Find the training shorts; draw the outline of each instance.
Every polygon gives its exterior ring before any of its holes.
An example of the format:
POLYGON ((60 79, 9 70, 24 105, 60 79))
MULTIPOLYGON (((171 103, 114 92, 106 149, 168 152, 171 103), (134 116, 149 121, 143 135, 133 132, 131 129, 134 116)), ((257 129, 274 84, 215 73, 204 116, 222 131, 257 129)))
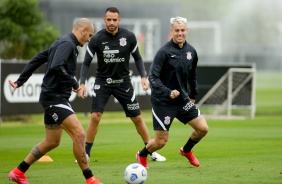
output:
POLYGON ((156 130, 164 130, 169 131, 169 129, 175 117, 176 118, 185 125, 186 124, 193 119, 194 119, 201 115, 200 111, 195 105, 195 104, 190 101, 188 101, 180 105, 160 105, 152 104, 153 125, 155 131, 156 130))
POLYGON ((122 106, 127 117, 135 117, 141 114, 140 109, 140 107, 137 98, 136 98, 133 86, 130 82, 124 82, 118 85, 102 85, 96 82, 95 81, 92 97, 92 109, 91 113, 94 112, 101 112, 103 113, 105 107, 110 97, 111 96, 115 97, 119 102, 122 106))
POLYGON ((42 104, 42 105, 44 109, 44 123, 47 125, 56 124, 60 124, 70 115, 75 113, 70 104, 66 101, 65 102, 61 102, 58 104, 50 105, 46 105, 42 104))

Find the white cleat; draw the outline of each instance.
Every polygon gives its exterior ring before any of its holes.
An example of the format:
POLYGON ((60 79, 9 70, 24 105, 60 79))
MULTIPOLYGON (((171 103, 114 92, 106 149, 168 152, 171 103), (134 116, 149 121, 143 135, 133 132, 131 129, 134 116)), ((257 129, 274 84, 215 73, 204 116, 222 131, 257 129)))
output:
POLYGON ((162 162, 162 161, 166 161, 166 158, 156 152, 154 152, 150 155, 150 159, 153 161, 162 162))
MULTIPOLYGON (((88 154, 86 154, 88 164, 90 161, 90 156, 89 158, 88 154)), ((77 163, 77 160, 74 161, 77 163)))

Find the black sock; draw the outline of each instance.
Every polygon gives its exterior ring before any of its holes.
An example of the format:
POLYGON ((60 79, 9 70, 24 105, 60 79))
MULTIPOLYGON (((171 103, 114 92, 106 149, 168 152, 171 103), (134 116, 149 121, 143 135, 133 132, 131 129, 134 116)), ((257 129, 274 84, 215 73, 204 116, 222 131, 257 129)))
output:
MULTIPOLYGON (((149 143, 147 142, 143 144, 145 144, 145 146, 149 143)), ((152 153, 148 153, 151 155, 152 155, 152 153)))
POLYGON ((93 176, 92 172, 90 168, 85 169, 83 172, 83 176, 84 174, 85 179, 88 179, 92 177, 93 176))
POLYGON ((17 168, 21 171, 25 173, 28 169, 29 169, 30 165, 24 161, 22 161, 18 166, 17 168))
POLYGON ((87 153, 90 158, 91 147, 92 149, 93 143, 91 143, 85 142, 85 147, 86 155, 87 153))
POLYGON ((186 152, 190 152, 192 149, 199 141, 192 140, 191 137, 190 137, 185 145, 184 144, 183 151, 186 152))
POLYGON ((146 145, 142 150, 139 151, 139 155, 143 157, 147 157, 148 154, 152 154, 146 149, 146 145))

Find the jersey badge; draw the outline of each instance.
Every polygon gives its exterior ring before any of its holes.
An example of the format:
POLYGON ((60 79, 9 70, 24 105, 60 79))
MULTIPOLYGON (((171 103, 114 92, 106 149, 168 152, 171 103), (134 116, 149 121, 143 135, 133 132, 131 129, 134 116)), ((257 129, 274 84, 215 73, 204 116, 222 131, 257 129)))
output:
POLYGON ((167 116, 166 115, 164 122, 164 124, 169 125, 170 123, 171 117, 167 116))
POLYGON ((190 60, 192 59, 192 53, 191 52, 187 52, 187 59, 190 60))
POLYGON ((120 46, 126 46, 127 43, 126 38, 120 38, 119 40, 120 42, 120 46))

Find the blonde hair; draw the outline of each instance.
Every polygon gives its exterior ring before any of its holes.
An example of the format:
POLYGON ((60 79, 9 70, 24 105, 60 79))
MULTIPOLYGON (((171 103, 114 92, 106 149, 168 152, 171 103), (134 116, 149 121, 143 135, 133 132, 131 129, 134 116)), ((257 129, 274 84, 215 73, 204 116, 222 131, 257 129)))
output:
POLYGON ((172 17, 170 20, 171 25, 173 26, 175 23, 180 24, 187 25, 187 19, 182 17, 176 16, 178 17, 172 17))

